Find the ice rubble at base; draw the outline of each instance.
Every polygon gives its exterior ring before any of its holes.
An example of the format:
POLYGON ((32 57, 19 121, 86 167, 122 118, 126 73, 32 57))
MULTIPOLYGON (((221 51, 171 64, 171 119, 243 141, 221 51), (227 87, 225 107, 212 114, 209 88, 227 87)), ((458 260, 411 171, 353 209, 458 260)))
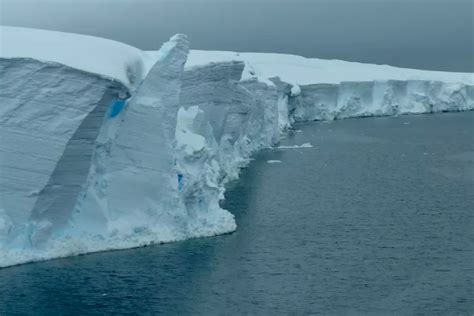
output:
MULTIPOLYGON (((334 119, 363 116, 469 110, 474 108, 474 93, 471 74, 443 73, 401 69, 392 67, 313 59, 285 55, 192 51, 188 54, 188 41, 183 35, 176 35, 157 52, 143 52, 127 45, 103 39, 63 33, 2 27, 2 46, 0 50, 0 171, 0 267, 26 262, 104 250, 135 247, 149 244, 232 232, 236 227, 233 216, 219 206, 226 182, 237 178, 240 168, 248 164, 250 155, 257 150, 275 145, 282 131, 297 121, 334 119), (78 51, 83 53, 92 46, 97 48, 97 59, 77 58, 78 51), (43 49, 32 49, 30 38, 43 49)), ((309 143, 298 148, 311 148, 309 143)))

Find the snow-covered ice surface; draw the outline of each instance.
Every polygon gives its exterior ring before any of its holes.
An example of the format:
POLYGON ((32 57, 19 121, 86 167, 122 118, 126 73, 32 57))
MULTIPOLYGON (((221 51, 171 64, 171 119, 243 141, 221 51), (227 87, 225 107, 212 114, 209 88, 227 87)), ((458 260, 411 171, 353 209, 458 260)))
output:
POLYGON ((307 58, 295 55, 264 53, 241 53, 222 51, 212 51, 192 50, 187 62, 187 67, 191 67, 209 63, 233 60, 245 61, 247 65, 246 70, 243 74, 243 78, 256 77, 267 78, 278 77, 283 81, 291 84, 304 85, 323 83, 332 84, 338 84, 342 82, 380 81, 387 80, 424 80, 474 84, 474 77, 472 73, 454 73, 409 69, 383 65, 367 64, 337 60, 328 60, 313 58, 307 58))
POLYGON ((74 68, 97 74, 117 80, 129 87, 133 87, 140 83, 147 71, 151 68, 152 64, 146 57, 145 53, 138 49, 120 42, 91 36, 35 29, 0 26, 0 58, 14 58, 18 57, 29 58, 47 62, 56 62, 74 68))
MULTIPOLYGON (((364 116, 470 110, 474 108, 473 74, 434 72, 276 54, 190 51, 186 36, 176 35, 158 51, 146 52, 118 42, 82 35, 9 27, 0 27, 0 267, 27 262, 113 249, 119 249, 231 232, 237 228, 232 214, 221 208, 219 202, 224 196, 224 185, 238 176, 240 168, 245 167, 255 151, 277 145, 281 134, 296 121, 325 120, 364 116)), ((282 149, 312 148, 310 143, 297 146, 278 146, 282 149)))

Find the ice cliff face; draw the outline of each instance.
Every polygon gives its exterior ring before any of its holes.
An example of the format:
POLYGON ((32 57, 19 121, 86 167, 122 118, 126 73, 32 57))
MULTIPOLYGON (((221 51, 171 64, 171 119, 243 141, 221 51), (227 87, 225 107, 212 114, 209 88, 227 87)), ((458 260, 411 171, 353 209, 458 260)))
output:
MULTIPOLYGON (((95 141, 104 119, 105 114, 113 103, 128 97, 128 90, 120 83, 55 63, 44 63, 33 59, 15 58, 13 59, 0 59, 0 72, 2 77, 0 81, 0 168, 1 172, 0 191, 0 246, 16 247, 35 246, 47 240, 53 230, 64 227, 71 217, 74 205, 89 170, 89 163, 94 151, 95 141)), ((0 262, 6 258, 2 255, 0 262)))
POLYGON ((188 238, 188 216, 179 196, 175 152, 175 133, 182 73, 189 49, 185 36, 177 35, 162 47, 159 58, 132 97, 128 98, 132 92, 117 81, 62 65, 28 59, 1 59, 2 87, 0 97, 4 105, 1 114, 2 125, 1 160, 2 179, 1 183, 0 244, 1 250, 0 267, 21 262, 101 250, 138 246, 152 242, 168 241, 188 238))
POLYGON ((76 229, 80 232, 88 231, 92 234, 107 234, 116 237, 114 243, 127 243, 134 234, 142 234, 142 240, 153 241, 152 235, 159 240, 168 240, 181 239, 187 236, 187 217, 178 196, 177 172, 175 166, 175 157, 174 142, 182 73, 189 49, 186 37, 182 35, 177 35, 162 47, 163 55, 150 70, 140 87, 119 113, 114 113, 105 121, 97 142, 96 152, 88 182, 78 205, 75 219, 76 229))
POLYGON ((236 226, 232 215, 219 206, 219 201, 223 199, 224 185, 227 181, 238 177, 239 170, 246 165, 252 152, 265 147, 269 147, 277 141, 279 136, 277 110, 274 106, 277 99, 276 88, 256 81, 240 81, 244 66, 243 62, 222 62, 189 69, 183 73, 180 98, 181 107, 179 111, 176 130, 177 150, 177 162, 179 173, 181 196, 193 227, 194 236, 204 236, 233 231, 236 226))
POLYGON ((405 81, 394 80, 386 81, 356 82, 343 82, 339 84, 323 84, 305 85, 300 87, 301 91, 299 97, 291 99, 294 110, 293 114, 296 121, 321 120, 328 120, 355 117, 426 113, 460 111, 473 109, 473 86, 459 83, 447 83, 436 81, 409 80, 405 81))
MULTIPOLYGON (((327 120, 354 117, 474 110, 474 89, 467 74, 446 74, 444 82, 442 74, 417 73, 408 69, 405 81, 399 69, 386 68, 389 78, 374 73, 372 81, 356 75, 360 66, 347 65, 349 77, 360 81, 344 81, 336 76, 309 80, 302 60, 271 55, 266 59, 254 54, 190 52, 186 36, 176 35, 157 52, 146 53, 116 44, 124 54, 114 59, 122 63, 122 71, 90 65, 85 69, 70 56, 55 57, 50 51, 42 51, 39 57, 10 41, 9 54, 0 55, 0 267, 26 262, 110 249, 117 249, 231 232, 236 228, 233 216, 219 205, 227 181, 237 178, 240 168, 246 166, 252 153, 277 143, 281 133, 296 121, 327 120), (40 61, 41 57, 57 59, 63 63, 40 61), (294 81, 299 71, 305 80, 294 81)), ((310 61, 307 65, 323 71, 331 65, 321 61, 310 61)), ((59 46, 64 35, 41 31, 40 36, 50 35, 59 46)), ((15 30, 12 39, 28 37, 26 29, 15 30)), ((74 38, 85 45, 94 39, 74 38)), ((342 66, 333 61, 335 69, 342 66)))

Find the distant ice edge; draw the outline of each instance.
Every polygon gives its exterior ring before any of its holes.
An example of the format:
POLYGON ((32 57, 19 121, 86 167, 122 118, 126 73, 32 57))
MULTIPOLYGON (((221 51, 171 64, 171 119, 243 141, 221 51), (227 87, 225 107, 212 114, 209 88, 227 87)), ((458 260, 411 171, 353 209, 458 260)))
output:
POLYGON ((447 83, 438 81, 396 80, 331 84, 293 85, 282 81, 277 77, 264 81, 255 78, 241 79, 246 65, 243 61, 216 62, 184 69, 190 47, 184 35, 176 35, 161 48, 157 61, 141 84, 133 91, 119 82, 57 64, 27 59, 0 59, 0 69, 5 79, 0 82, 0 99, 4 105, 0 110, 0 170, 3 178, 0 184, 0 267, 106 250, 132 248, 146 245, 228 233, 237 229, 233 215, 220 207, 219 203, 224 197, 225 183, 238 177, 240 169, 246 166, 253 152, 278 144, 281 133, 297 121, 328 120, 358 117, 473 110, 474 106, 474 87, 461 83, 447 83))

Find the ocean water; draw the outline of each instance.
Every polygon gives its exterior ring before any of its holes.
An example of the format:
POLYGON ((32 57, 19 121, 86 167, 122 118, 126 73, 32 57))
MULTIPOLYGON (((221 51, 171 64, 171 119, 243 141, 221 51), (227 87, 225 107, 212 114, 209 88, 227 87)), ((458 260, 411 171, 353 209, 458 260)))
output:
POLYGON ((235 214, 239 229, 233 234, 122 251, 108 252, 24 265, 0 270, 0 314, 58 315, 119 313, 144 314, 242 314, 263 315, 267 314, 376 315, 473 315, 474 308, 474 112, 358 119, 300 124, 282 140, 282 145, 313 144, 311 148, 275 149, 262 151, 241 175, 241 179, 229 185, 224 206, 235 214))

